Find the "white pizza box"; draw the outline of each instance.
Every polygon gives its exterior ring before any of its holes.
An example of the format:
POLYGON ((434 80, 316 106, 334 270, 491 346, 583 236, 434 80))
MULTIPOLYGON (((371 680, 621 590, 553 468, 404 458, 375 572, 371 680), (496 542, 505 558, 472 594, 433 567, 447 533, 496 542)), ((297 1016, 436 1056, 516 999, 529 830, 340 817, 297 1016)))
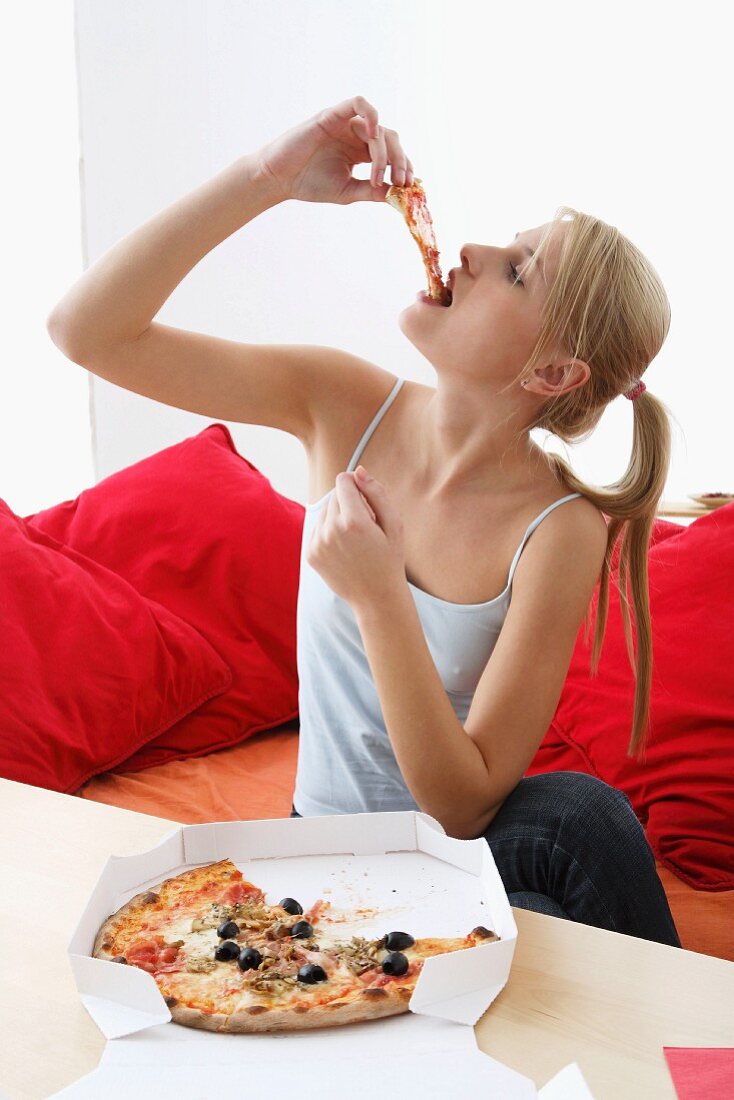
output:
POLYGON ((57 1096, 137 1096, 209 1097, 228 1083, 268 1089, 294 1082, 302 1095, 320 1098, 375 1095, 375 1073, 380 1073, 382 1096, 459 1096, 470 1087, 485 1087, 487 1095, 522 1099, 539 1096, 533 1082, 478 1051, 472 1028, 508 981, 517 935, 512 911, 488 845, 483 839, 465 841, 449 838, 434 819, 417 811, 176 826, 155 848, 137 855, 108 859, 68 946, 72 968, 84 1006, 109 1041, 98 1069, 57 1096), (410 1002, 411 1013, 361 1024, 299 1032, 250 1035, 214 1034, 176 1025, 152 976, 140 969, 91 958, 92 945, 103 920, 133 896, 188 868, 228 858, 275 903, 283 896, 297 897, 306 910, 320 897, 331 904, 326 916, 336 921, 340 935, 378 936, 397 929, 416 936, 460 936, 480 924, 497 933, 498 941, 426 960, 410 1002), (339 922, 341 913, 362 911, 359 926, 339 922), (389 1093, 382 1088, 383 1072, 389 1066, 389 1093))

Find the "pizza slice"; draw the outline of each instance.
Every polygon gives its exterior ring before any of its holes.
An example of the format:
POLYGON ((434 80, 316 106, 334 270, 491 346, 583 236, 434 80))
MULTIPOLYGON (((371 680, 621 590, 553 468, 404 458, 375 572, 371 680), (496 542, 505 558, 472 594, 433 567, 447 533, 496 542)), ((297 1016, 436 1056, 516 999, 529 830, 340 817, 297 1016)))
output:
POLYGON ((392 185, 386 195, 386 201, 403 215, 410 231, 420 248, 428 279, 428 297, 446 306, 451 305, 452 295, 450 288, 444 284, 439 263, 439 256, 432 219, 428 209, 425 191, 420 178, 414 178, 413 185, 401 187, 392 185))

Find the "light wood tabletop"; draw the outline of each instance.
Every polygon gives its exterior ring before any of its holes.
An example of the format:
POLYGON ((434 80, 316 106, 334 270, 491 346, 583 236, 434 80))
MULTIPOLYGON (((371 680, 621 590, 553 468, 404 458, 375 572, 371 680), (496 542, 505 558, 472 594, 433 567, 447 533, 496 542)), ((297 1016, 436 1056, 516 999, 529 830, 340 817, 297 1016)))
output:
POLYGON ((690 498, 685 501, 660 501, 657 511, 657 515, 664 518, 697 518, 712 512, 728 503, 728 499, 719 503, 713 502, 704 506, 690 498))
MULTIPOLYGON (((519 935, 509 983, 475 1029, 481 1049, 534 1080, 539 1087, 569 1062, 577 1061, 596 1100, 675 1100, 662 1046, 727 1046, 733 1041, 734 963, 515 909, 519 935)), ((94 1069, 106 1043, 80 1002, 68 960, 67 943, 108 856, 133 854, 152 846, 176 823, 0 779, 0 940, 2 1048, 0 1052, 0 1094, 12 1100, 44 1098, 94 1069)))
POLYGON ((711 509, 689 500, 689 501, 662 501, 658 504, 657 515, 664 518, 684 517, 695 518, 707 514, 711 509))

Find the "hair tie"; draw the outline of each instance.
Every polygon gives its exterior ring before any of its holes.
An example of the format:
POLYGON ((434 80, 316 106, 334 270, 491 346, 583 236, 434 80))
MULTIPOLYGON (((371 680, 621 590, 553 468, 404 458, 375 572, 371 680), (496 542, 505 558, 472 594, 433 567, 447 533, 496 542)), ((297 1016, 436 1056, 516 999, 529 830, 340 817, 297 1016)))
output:
POLYGON ((632 401, 641 395, 647 388, 645 384, 642 380, 638 380, 638 382, 627 392, 623 395, 628 399, 632 401))

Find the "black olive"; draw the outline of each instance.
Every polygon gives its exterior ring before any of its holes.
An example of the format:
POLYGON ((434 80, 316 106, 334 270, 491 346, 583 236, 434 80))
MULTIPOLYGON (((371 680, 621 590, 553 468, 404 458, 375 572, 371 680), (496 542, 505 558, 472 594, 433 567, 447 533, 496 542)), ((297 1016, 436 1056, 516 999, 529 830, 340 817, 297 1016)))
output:
POLYGON ((240 930, 238 925, 233 921, 226 921, 221 923, 217 929, 217 935, 222 939, 231 939, 239 934, 240 930))
POLYGON ((383 944, 384 948, 390 951, 402 951, 413 946, 415 942, 414 938, 408 933, 396 931, 389 933, 384 937, 383 944))
POLYGON ((257 969, 260 965, 262 961, 262 955, 256 948, 246 947, 239 951, 238 964, 241 970, 245 971, 251 969, 257 969))
POLYGON ((327 980, 327 975, 324 969, 320 966, 316 964, 306 964, 300 968, 297 975, 298 981, 307 984, 315 984, 327 980))
POLYGON ((291 915, 301 915, 304 911, 299 902, 292 898, 286 897, 279 902, 279 906, 291 915))
POLYGON ((231 961, 239 956, 240 950, 240 946, 232 940, 225 940, 215 948, 214 956, 217 961, 231 961))
POLYGON ((305 920, 296 922, 289 931, 292 938, 308 939, 312 937, 313 933, 313 928, 311 924, 305 920))
POLYGON ((407 972, 409 965, 409 961, 405 955, 396 951, 388 954, 382 963, 383 973, 393 976, 402 976, 407 972))

